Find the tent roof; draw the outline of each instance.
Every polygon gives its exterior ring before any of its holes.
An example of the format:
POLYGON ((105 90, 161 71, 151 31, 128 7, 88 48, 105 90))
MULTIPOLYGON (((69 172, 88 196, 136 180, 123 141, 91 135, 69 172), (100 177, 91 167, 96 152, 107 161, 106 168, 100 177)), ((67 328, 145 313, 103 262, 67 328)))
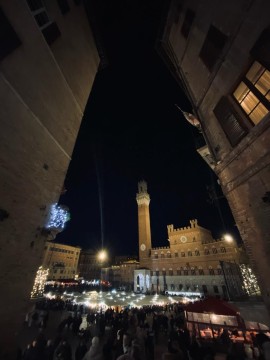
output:
POLYGON ((203 300, 197 301, 193 303, 190 303, 186 305, 185 310, 189 312, 204 313, 212 313, 220 315, 235 316, 239 314, 239 309, 233 305, 227 302, 213 297, 210 297, 203 300))

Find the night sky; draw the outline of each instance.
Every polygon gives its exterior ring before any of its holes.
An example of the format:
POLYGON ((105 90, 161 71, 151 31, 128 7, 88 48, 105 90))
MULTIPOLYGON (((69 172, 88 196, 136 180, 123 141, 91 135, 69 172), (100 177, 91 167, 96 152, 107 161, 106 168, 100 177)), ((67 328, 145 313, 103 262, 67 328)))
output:
POLYGON ((214 237, 219 237, 225 230, 238 236, 230 210, 222 194, 215 175, 196 151, 196 143, 200 135, 197 129, 191 126, 175 106, 177 104, 186 111, 193 111, 191 106, 155 49, 155 45, 158 35, 162 10, 161 1, 142 1, 132 2, 121 0, 117 4, 104 1, 98 20, 103 47, 107 55, 108 66, 98 72, 86 109, 66 179, 65 184, 67 191, 60 199, 60 203, 67 205, 70 209, 71 219, 62 233, 57 236, 55 241, 97 250, 103 246, 109 249, 111 255, 137 254, 138 231, 136 193, 138 180, 145 179, 148 184, 148 191, 151 197, 150 210, 153 246, 167 246, 167 225, 172 223, 176 227, 188 226, 190 219, 197 218, 200 225, 212 231, 214 237), (206 187, 210 186, 216 190, 219 200, 213 202, 206 187))

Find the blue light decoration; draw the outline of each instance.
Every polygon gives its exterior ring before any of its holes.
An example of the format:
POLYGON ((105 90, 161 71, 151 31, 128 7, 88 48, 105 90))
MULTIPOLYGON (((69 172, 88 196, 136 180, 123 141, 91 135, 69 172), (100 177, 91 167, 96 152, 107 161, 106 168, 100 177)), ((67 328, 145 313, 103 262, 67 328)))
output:
POLYGON ((51 209, 49 215, 49 219, 46 226, 47 229, 54 229, 63 230, 65 226, 65 223, 70 220, 70 214, 67 208, 63 206, 57 204, 53 204, 51 207, 51 209))

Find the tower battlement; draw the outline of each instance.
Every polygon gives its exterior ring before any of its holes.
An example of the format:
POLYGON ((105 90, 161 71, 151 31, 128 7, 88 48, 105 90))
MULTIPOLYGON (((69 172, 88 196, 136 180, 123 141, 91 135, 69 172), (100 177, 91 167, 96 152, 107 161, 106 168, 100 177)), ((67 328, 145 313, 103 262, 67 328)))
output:
POLYGON ((174 228, 174 225, 173 224, 167 225, 168 233, 173 233, 177 232, 182 231, 190 230, 198 227, 198 223, 197 219, 193 219, 195 220, 190 220, 190 222, 191 226, 184 227, 178 228, 174 228))

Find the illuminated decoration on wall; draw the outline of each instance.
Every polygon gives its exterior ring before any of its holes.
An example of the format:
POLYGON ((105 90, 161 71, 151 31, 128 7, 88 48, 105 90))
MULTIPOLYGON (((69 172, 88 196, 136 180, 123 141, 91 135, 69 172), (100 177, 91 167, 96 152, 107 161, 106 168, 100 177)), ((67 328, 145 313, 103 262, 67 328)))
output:
POLYGON ((70 215, 67 209, 67 208, 64 207, 56 204, 53 204, 50 211, 49 218, 48 222, 46 226, 47 229, 64 229, 65 223, 70 220, 70 215))
POLYGON ((33 287, 31 294, 31 298, 35 298, 42 297, 44 292, 45 284, 49 273, 49 269, 45 269, 41 266, 40 266, 36 274, 36 275, 33 287))
POLYGON ((260 295, 261 292, 259 287, 258 284, 257 279, 252 270, 250 267, 244 264, 241 264, 240 266, 241 272, 243 279, 243 286, 247 294, 247 295, 251 296, 252 295, 260 295))

